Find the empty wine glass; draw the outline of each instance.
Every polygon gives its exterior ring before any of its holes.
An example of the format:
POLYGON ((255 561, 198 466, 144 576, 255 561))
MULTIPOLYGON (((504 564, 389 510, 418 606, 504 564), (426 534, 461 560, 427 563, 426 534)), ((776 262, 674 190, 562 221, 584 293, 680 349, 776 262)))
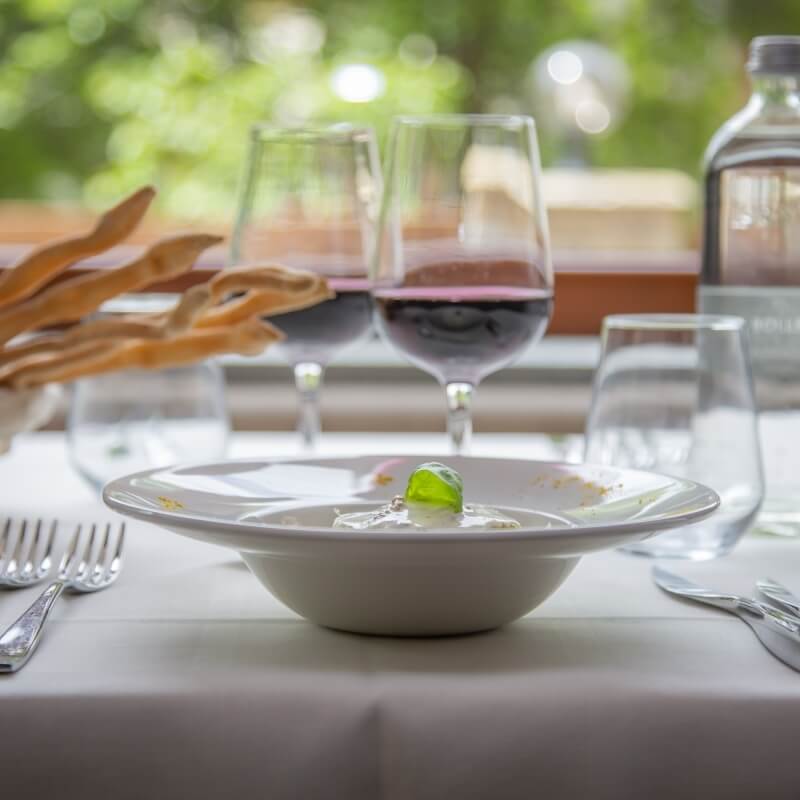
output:
POLYGON ((259 124, 252 129, 250 148, 232 243, 231 257, 234 264, 279 263, 324 274, 337 297, 309 308, 270 318, 288 337, 277 348, 293 368, 299 399, 298 426, 305 448, 313 449, 320 429, 319 396, 324 369, 344 348, 366 336, 371 329, 371 303, 367 273, 381 188, 380 168, 372 130, 343 124, 315 129, 282 129, 259 124))
MULTIPOLYGON (((188 461, 213 461, 225 455, 231 426, 226 403, 224 372, 219 363, 212 359, 187 366, 160 370, 133 369, 80 379, 73 384, 66 424, 68 452, 72 465, 89 484, 99 489, 109 480, 131 472, 188 461)), ((124 295, 104 304, 98 316, 121 315, 132 312, 162 313, 173 307, 176 299, 172 294, 124 295)))
POLYGON ((74 384, 66 426, 69 456, 74 467, 93 487, 99 488, 115 477, 152 467, 165 466, 181 462, 215 460, 224 456, 230 428, 225 400, 223 371, 215 361, 208 361, 189 366, 154 371, 130 370, 78 380, 74 384))
POLYGON ((752 522, 761 504, 764 489, 752 382, 742 319, 728 316, 640 314, 608 316, 604 321, 601 359, 596 374, 591 408, 587 423, 585 461, 646 469, 695 480, 714 489, 721 497, 720 509, 706 520, 647 539, 622 549, 644 555, 702 560, 727 554, 752 522))
POLYGON ((414 364, 436 377, 446 388, 449 433, 454 452, 462 452, 470 446, 472 393, 482 378, 510 364, 530 343, 543 335, 552 312, 553 279, 546 211, 541 197, 539 155, 533 119, 523 116, 443 115, 427 117, 401 117, 394 122, 389 149, 387 179, 373 269, 376 322, 381 334, 414 364))

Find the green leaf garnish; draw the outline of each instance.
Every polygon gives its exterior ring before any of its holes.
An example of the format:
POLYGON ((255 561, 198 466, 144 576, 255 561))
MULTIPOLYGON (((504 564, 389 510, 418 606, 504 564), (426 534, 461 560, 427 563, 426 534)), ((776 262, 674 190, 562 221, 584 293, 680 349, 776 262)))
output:
POLYGON ((409 504, 423 505, 434 508, 445 508, 457 513, 463 511, 463 481, 460 475, 453 469, 437 462, 428 462, 417 467, 409 478, 404 497, 405 501, 409 504))

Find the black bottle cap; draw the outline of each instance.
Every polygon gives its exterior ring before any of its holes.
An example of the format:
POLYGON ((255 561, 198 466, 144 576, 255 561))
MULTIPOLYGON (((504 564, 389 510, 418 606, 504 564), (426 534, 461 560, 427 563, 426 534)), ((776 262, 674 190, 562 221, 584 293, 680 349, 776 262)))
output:
POLYGON ((782 36, 760 36, 753 39, 750 44, 747 70, 752 74, 800 74, 800 36, 782 36))

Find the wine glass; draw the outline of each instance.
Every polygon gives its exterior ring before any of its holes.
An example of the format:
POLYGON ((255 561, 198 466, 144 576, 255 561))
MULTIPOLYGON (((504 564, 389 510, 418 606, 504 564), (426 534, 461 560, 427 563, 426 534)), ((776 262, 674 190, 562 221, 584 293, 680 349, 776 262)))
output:
MULTIPOLYGON (((209 461, 222 458, 226 452, 231 425, 226 403, 224 371, 218 361, 211 359, 186 366, 156 370, 131 369, 79 379, 73 384, 66 424, 68 451, 72 466, 93 487, 99 489, 109 480, 131 472, 188 461, 209 461)), ((104 304, 97 316, 106 317, 135 312, 162 313, 173 307, 176 300, 173 295, 147 293, 121 296, 104 304)))
POLYGON ((293 368, 299 400, 298 428, 306 449, 314 448, 320 429, 319 396, 324 369, 343 349, 365 337, 371 330, 371 301, 367 274, 381 189, 380 166, 372 130, 341 124, 321 128, 285 129, 259 124, 251 130, 251 143, 230 254, 234 264, 279 263, 324 274, 337 297, 310 308, 274 316, 270 319, 288 336, 277 348, 293 368))
POLYGON ((74 383, 66 427, 70 460, 73 466, 89 484, 98 489, 111 479, 148 468, 189 461, 210 461, 224 457, 230 430, 230 423, 225 402, 225 387, 223 371, 217 362, 210 360, 188 366, 154 371, 131 370, 81 379, 74 383))
POLYGON ((546 211, 541 197, 539 155, 533 119, 523 116, 465 115, 396 118, 391 132, 386 185, 373 266, 376 325, 383 336, 414 364, 436 377, 446 388, 449 433, 454 452, 467 451, 471 435, 471 407, 474 390, 482 378, 510 364, 529 344, 543 335, 553 308, 553 278, 546 211))

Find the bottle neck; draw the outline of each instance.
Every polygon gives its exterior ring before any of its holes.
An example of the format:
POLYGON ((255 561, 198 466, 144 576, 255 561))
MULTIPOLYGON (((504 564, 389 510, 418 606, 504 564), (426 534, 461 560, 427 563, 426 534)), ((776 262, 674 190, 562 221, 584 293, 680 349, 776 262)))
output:
POLYGON ((800 115, 800 74, 777 74, 773 75, 752 75, 752 86, 753 92, 748 105, 758 110, 768 111, 772 113, 784 113, 790 115, 800 115))

